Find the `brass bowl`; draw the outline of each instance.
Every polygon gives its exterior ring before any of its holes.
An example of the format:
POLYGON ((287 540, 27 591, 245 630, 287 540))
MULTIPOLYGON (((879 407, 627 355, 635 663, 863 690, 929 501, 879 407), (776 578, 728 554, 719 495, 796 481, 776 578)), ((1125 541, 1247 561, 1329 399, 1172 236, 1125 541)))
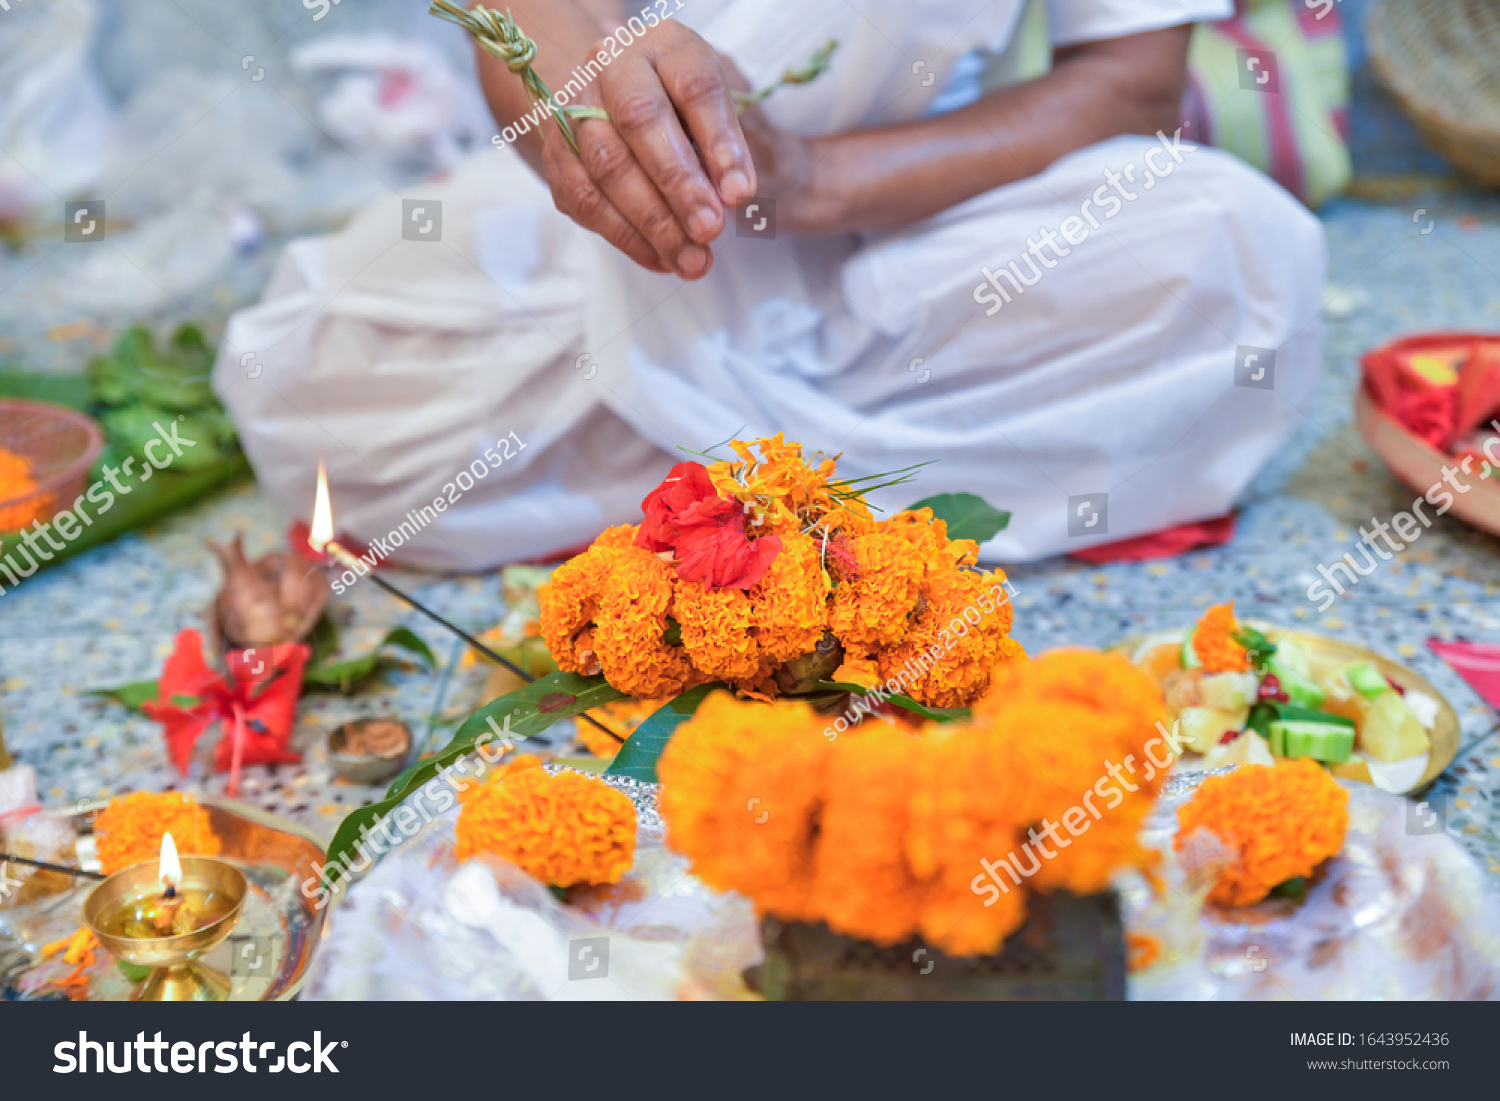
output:
POLYGON ((413 745, 412 731, 404 722, 386 717, 374 717, 344 723, 331 732, 327 740, 327 755, 330 768, 336 775, 352 783, 363 784, 377 784, 390 779, 402 771, 413 745), (374 723, 390 723, 400 728, 402 740, 398 749, 388 754, 350 754, 346 750, 349 735, 359 729, 374 723))
POLYGON ((200 962, 200 958, 219 945, 236 925, 248 892, 248 880, 238 868, 219 860, 198 856, 182 856, 182 892, 199 892, 222 903, 223 911, 214 920, 186 934, 154 937, 132 937, 109 931, 115 919, 139 903, 160 894, 159 865, 155 860, 137 864, 112 875, 94 888, 83 902, 81 918, 107 952, 122 962, 153 969, 131 998, 138 1001, 220 1001, 228 998, 231 982, 226 975, 200 962))
MULTIPOLYGON (((1431 683, 1414 671, 1365 648, 1320 635, 1281 628, 1261 621, 1241 621, 1259 630, 1273 643, 1281 639, 1291 639, 1315 659, 1323 659, 1349 665, 1365 662, 1373 664, 1381 674, 1405 689, 1418 691, 1437 701, 1440 707, 1433 727, 1429 732, 1430 744, 1427 762, 1421 777, 1404 790, 1403 794, 1420 791, 1435 781, 1455 760, 1461 747, 1461 728, 1458 716, 1449 702, 1431 683)), ((1173 632, 1160 632, 1145 636, 1132 636, 1110 648, 1139 665, 1150 650, 1165 644, 1181 644, 1188 632, 1186 628, 1173 632)))

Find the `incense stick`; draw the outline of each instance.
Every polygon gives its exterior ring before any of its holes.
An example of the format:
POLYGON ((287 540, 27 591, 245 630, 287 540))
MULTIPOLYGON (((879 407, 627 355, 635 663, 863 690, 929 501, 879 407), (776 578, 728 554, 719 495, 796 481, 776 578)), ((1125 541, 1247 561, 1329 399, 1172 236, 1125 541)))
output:
POLYGON ((25 865, 44 870, 62 873, 75 877, 101 880, 108 878, 103 874, 89 871, 7 854, 0 853, 0 864, 13 863, 25 865))
MULTIPOLYGON (((520 677, 527 683, 535 682, 536 677, 491 649, 473 636, 376 574, 371 568, 367 575, 375 584, 456 635, 476 651, 520 677)), ((328 556, 351 568, 354 556, 335 542, 329 542, 323 549, 328 556)), ((626 740, 593 717, 582 712, 578 717, 592 724, 622 745, 626 740)))

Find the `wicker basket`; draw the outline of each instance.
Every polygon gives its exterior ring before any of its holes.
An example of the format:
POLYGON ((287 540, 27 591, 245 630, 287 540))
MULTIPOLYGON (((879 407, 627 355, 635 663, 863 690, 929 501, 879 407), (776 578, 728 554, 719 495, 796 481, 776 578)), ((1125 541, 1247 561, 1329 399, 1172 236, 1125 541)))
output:
POLYGON ((1423 139, 1465 172, 1489 186, 1500 187, 1500 0, 1378 0, 1368 16, 1367 35, 1371 63, 1378 77, 1413 120, 1423 139))

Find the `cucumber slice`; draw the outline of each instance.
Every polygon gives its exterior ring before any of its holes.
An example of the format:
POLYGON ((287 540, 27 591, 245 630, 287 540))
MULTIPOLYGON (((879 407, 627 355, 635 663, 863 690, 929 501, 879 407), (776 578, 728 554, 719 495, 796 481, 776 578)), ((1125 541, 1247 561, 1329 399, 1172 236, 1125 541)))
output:
POLYGON ((1313 723, 1332 726, 1341 726, 1353 729, 1356 725, 1354 719, 1324 711, 1287 704, 1272 704, 1278 718, 1284 721, 1313 723))
POLYGON ((1200 668, 1202 664, 1193 646, 1193 642, 1196 631, 1196 625, 1188 633, 1182 644, 1181 653, 1181 664, 1184 669, 1200 668))
POLYGON ((1277 678, 1290 700, 1295 705, 1306 708, 1317 708, 1327 700, 1327 692, 1295 668, 1283 662, 1282 650, 1278 651, 1269 661, 1268 670, 1277 678))
POLYGON ((1348 760, 1353 751, 1355 735, 1354 727, 1317 722, 1277 720, 1270 727, 1272 751, 1278 755, 1289 759, 1306 757, 1325 762, 1338 763, 1348 760))
POLYGON ((1346 669, 1345 675, 1351 685, 1362 695, 1372 700, 1383 694, 1392 690, 1385 678, 1372 663, 1363 663, 1346 669))

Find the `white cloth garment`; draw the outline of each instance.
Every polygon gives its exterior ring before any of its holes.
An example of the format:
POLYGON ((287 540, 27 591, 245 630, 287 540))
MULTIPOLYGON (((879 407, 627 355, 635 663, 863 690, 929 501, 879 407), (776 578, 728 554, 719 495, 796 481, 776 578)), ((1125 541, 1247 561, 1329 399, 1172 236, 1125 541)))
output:
MULTIPOLYGON (((440 568, 481 568, 586 542, 606 526, 639 518, 639 501, 676 461, 730 438, 784 433, 811 451, 843 452, 840 472, 859 477, 934 459, 913 484, 873 498, 888 510, 939 492, 970 491, 1013 513, 1012 525, 983 549, 987 562, 1037 558, 1225 512, 1289 434, 1313 392, 1321 357, 1320 305, 1326 259, 1320 224, 1277 185, 1227 155, 1169 137, 1121 137, 1068 155, 1036 177, 1003 187, 895 233, 812 239, 723 235, 712 275, 696 284, 647 273, 554 210, 548 190, 510 149, 485 150, 447 181, 404 196, 442 206, 442 242, 402 240, 402 197, 375 202, 339 234, 290 245, 261 303, 231 319, 215 379, 264 486, 297 516, 309 512, 319 452, 326 457, 339 529, 377 540, 438 496, 457 500, 396 554, 403 563, 440 568), (483 454, 512 431, 523 444, 496 470, 483 454), (487 471, 464 490, 459 471, 487 471)), ((684 0, 681 16, 761 85, 835 36, 842 42, 828 75, 767 101, 774 122, 809 134, 920 117, 954 65, 969 50, 1003 48, 1023 0, 876 0, 828 5, 769 0, 684 0)), ((1229 0, 1052 0, 1048 11, 1055 41, 1070 44, 1230 13, 1229 0)))

